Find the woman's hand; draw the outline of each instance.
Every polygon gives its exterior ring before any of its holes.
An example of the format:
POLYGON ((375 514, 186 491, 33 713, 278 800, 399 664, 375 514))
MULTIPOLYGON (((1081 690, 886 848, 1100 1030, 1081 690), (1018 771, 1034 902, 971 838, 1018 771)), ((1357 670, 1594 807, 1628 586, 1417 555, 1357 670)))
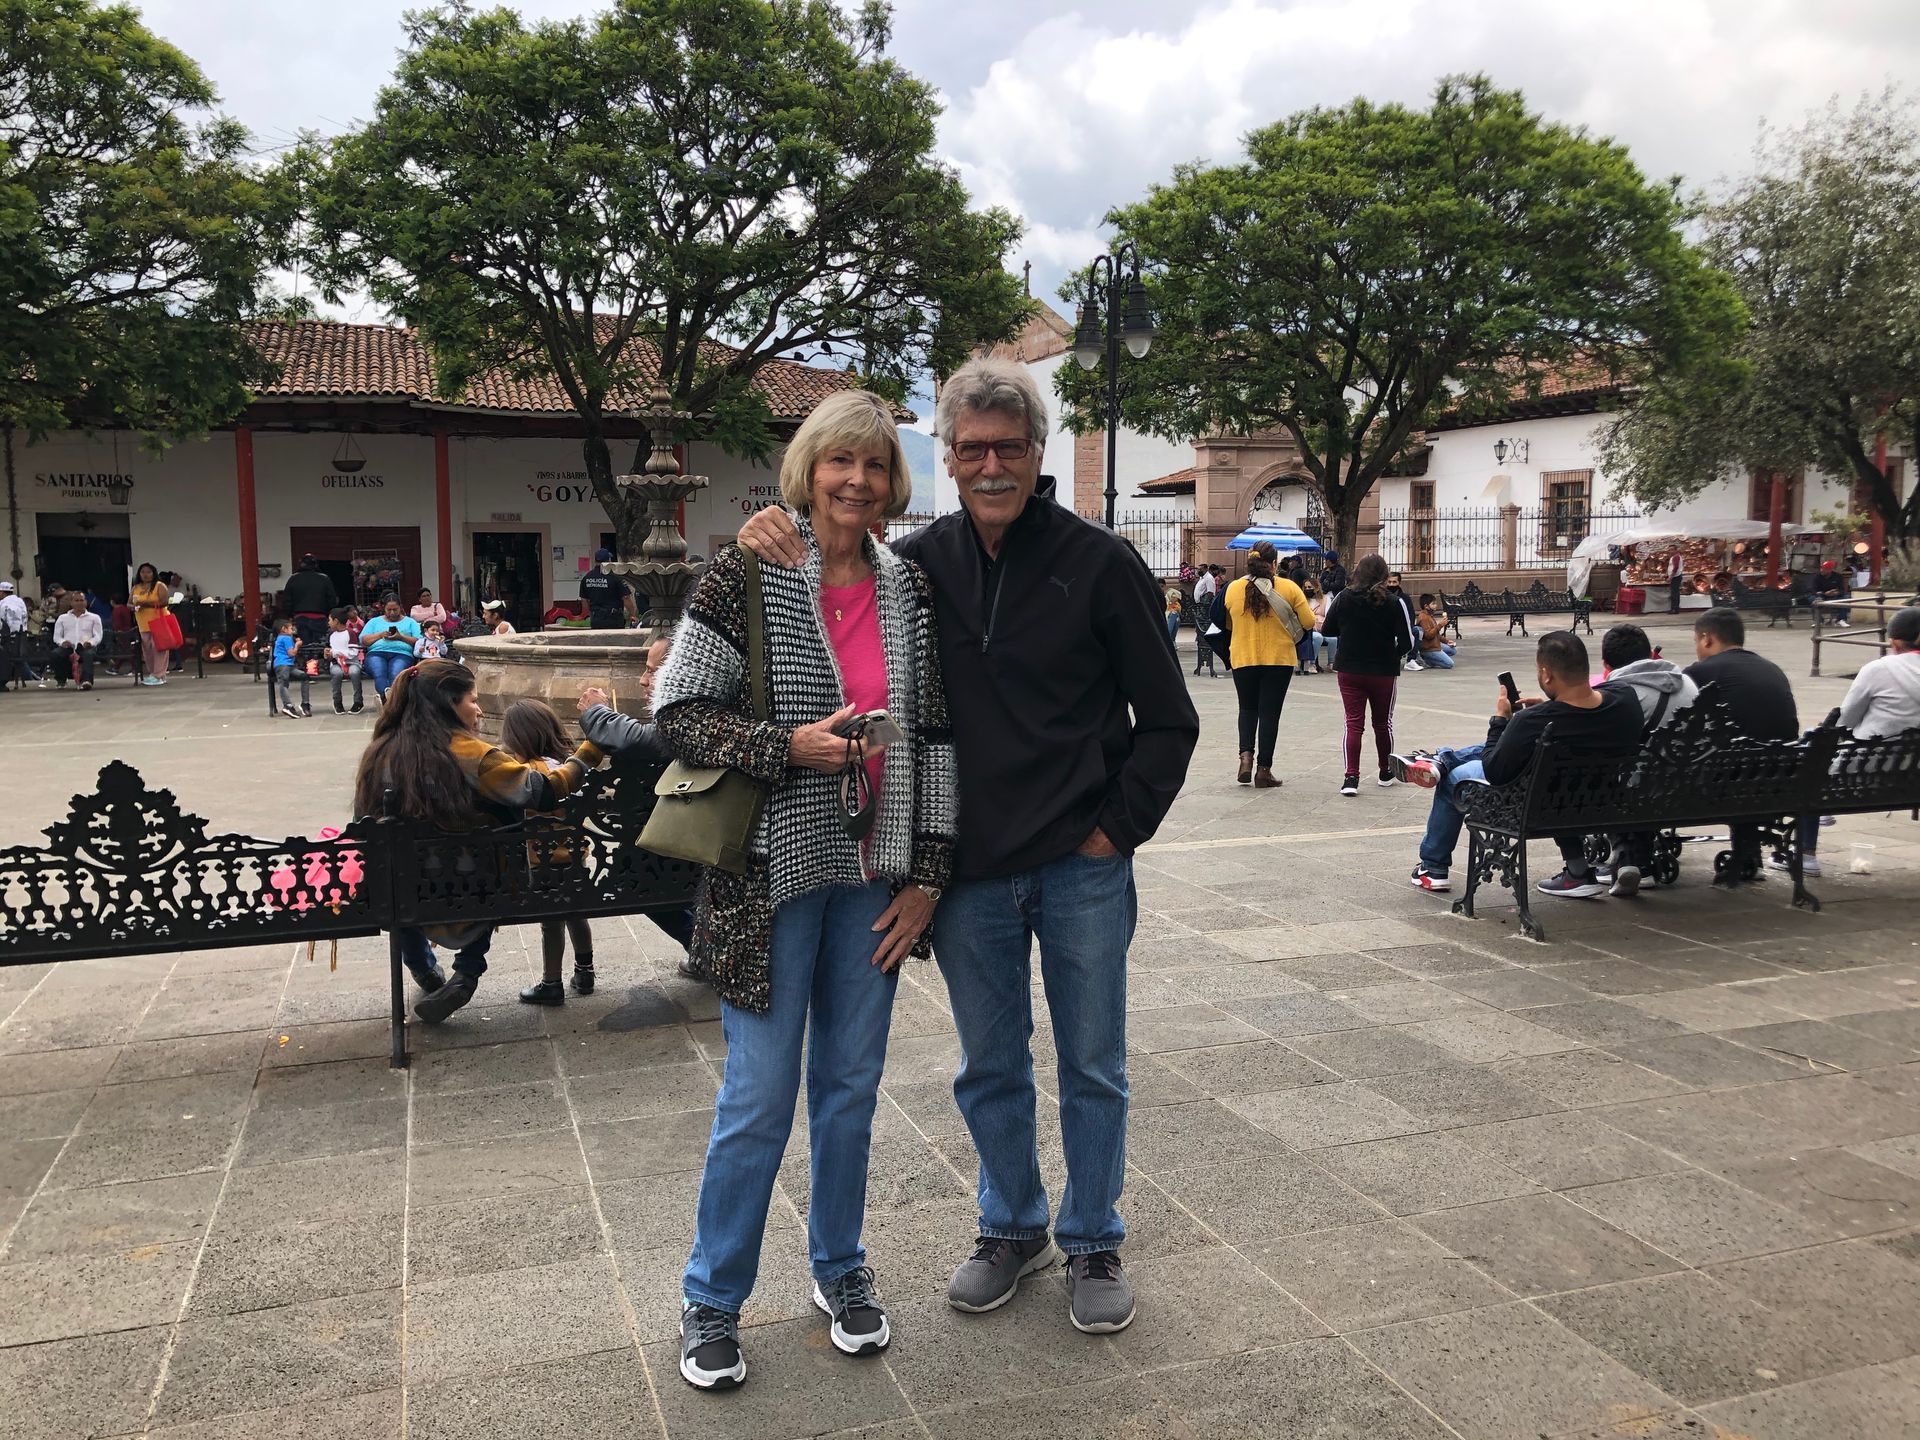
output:
POLYGON ((583 691, 579 698, 578 705, 578 712, 583 714, 593 707, 610 704, 607 692, 599 687, 589 687, 583 691))
POLYGON ((871 927, 875 933, 884 932, 884 937, 871 962, 884 972, 892 972, 910 952, 931 919, 935 906, 932 896, 917 884, 909 883, 901 888, 889 906, 871 927))
MULTIPOLYGON (((796 728, 789 739, 788 763, 796 767, 831 774, 843 770, 849 758, 847 737, 833 733, 834 727, 843 724, 856 713, 855 707, 850 704, 822 720, 796 728)), ((853 757, 863 761, 885 748, 867 742, 854 742, 853 757)))

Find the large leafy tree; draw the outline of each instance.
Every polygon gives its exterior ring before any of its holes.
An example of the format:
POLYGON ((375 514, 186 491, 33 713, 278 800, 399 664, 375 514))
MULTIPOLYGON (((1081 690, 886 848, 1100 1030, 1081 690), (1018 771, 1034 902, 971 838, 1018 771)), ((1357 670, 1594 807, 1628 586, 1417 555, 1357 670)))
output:
POLYGON ((884 56, 890 13, 876 2, 852 16, 824 0, 621 0, 599 17, 528 25, 512 12, 450 4, 412 14, 397 71, 364 128, 299 156, 323 272, 336 285, 364 283, 378 300, 423 328, 443 381, 457 387, 487 369, 555 377, 584 426, 584 465, 629 557, 646 536, 645 510, 618 490, 605 433, 608 416, 630 410, 655 375, 694 422, 689 433, 756 457, 771 448, 770 412, 750 382, 775 357, 834 354, 857 362, 869 387, 898 396, 919 369, 953 364, 976 342, 1009 334, 1019 316, 1019 288, 1001 262, 1018 229, 1005 213, 970 211, 963 186, 932 154, 937 104, 933 91, 884 56))
POLYGON ((1850 480, 1895 545, 1905 549, 1920 541, 1920 482, 1898 493, 1885 452, 1890 441, 1920 456, 1920 122, 1913 105, 1884 95, 1863 100, 1851 113, 1834 109, 1763 145, 1757 170, 1702 209, 1703 245, 1709 256, 1732 276, 1749 318, 1730 340, 1727 366, 1694 375, 1656 373, 1610 429, 1603 460, 1646 503, 1671 503, 1695 495, 1729 470, 1788 472, 1807 465, 1850 480))
POLYGON ((216 95, 192 60, 142 26, 131 8, 77 0, 0 0, 0 425, 32 435, 69 427, 113 424, 147 431, 158 441, 200 432, 237 414, 263 368, 236 322, 255 311, 285 213, 274 192, 246 164, 243 129, 211 113, 216 95))
MULTIPOLYGON (((1738 314, 1728 286, 1684 240, 1674 185, 1648 182, 1619 145, 1531 114, 1521 96, 1476 77, 1442 81, 1426 110, 1357 100, 1339 109, 1312 109, 1249 135, 1244 163, 1182 167, 1143 201, 1113 210, 1108 221, 1143 254, 1160 331, 1147 358, 1128 364, 1122 416, 1130 425, 1171 438, 1280 429, 1292 437, 1345 552, 1352 553, 1362 501, 1422 427, 1445 407, 1470 411, 1504 402, 1554 366, 1574 364, 1595 375, 1694 365, 1738 314)), ((1072 424, 1082 431, 1103 424, 1099 377, 1067 366, 1058 373, 1072 424)))

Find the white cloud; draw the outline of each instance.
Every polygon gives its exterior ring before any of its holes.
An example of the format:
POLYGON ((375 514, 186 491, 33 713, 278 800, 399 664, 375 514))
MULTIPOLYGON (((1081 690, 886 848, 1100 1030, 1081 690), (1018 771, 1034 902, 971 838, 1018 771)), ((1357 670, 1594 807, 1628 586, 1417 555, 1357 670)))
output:
MULTIPOLYGON (((1804 0, 1618 0, 1607 7, 1497 0, 1214 0, 1186 6, 1051 6, 1044 19, 973 33, 983 57, 978 78, 948 85, 942 148, 981 198, 1025 215, 1030 230, 1016 259, 1034 262, 1036 292, 1051 297, 1062 275, 1102 249, 1101 218, 1110 207, 1137 199, 1183 160, 1232 160, 1246 131, 1312 105, 1339 105, 1356 96, 1421 104, 1443 74, 1483 71, 1501 85, 1519 88, 1547 116, 1622 140, 1650 176, 1677 174, 1702 185, 1745 169, 1761 119, 1791 125, 1838 93, 1846 100, 1920 68, 1920 29, 1901 0, 1862 0, 1840 7, 1804 0)), ((935 24, 930 8, 909 4, 901 13, 900 40, 912 64, 916 24, 935 24)), ((949 71, 965 66, 950 46, 942 62, 949 71)))

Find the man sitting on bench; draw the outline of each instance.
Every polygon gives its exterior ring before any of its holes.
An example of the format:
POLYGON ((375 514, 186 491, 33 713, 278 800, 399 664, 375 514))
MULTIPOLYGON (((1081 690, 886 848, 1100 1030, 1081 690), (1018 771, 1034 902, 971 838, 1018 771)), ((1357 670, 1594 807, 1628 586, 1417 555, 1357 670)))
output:
MULTIPOLYGON (((1418 752, 1390 757, 1394 778, 1435 790, 1426 831, 1411 878, 1413 886, 1437 893, 1450 890, 1450 860, 1465 821, 1454 795, 1459 784, 1473 779, 1501 785, 1522 775, 1536 754, 1543 730, 1551 723, 1554 740, 1569 746, 1573 755, 1596 758, 1628 753, 1640 743, 1645 723, 1638 700, 1624 691, 1591 687, 1587 649, 1572 631, 1554 631, 1540 636, 1535 659, 1542 695, 1523 698, 1517 711, 1503 689, 1499 693, 1485 743, 1428 754, 1418 752)), ((1565 870, 1536 887, 1545 894, 1580 898, 1600 895, 1607 887, 1594 877, 1578 835, 1558 838, 1565 870)))

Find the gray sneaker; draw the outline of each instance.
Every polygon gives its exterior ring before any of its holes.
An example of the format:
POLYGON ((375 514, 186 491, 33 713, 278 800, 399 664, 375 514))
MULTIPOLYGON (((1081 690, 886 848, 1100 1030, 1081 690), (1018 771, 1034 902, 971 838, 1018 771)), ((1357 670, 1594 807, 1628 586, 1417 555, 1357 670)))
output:
POLYGON ((1101 1334, 1116 1332, 1127 1327, 1134 1319, 1134 1297, 1131 1285, 1124 1275, 1118 1254, 1112 1250, 1068 1257, 1068 1272, 1072 1323, 1080 1332, 1101 1334))
POLYGON ((974 1254, 955 1271, 949 1285, 949 1302, 954 1308, 971 1313, 988 1312, 1006 1303, 1015 1294, 1020 1278, 1058 1262, 1062 1258, 1047 1234, 1026 1241, 980 1236, 974 1254))

